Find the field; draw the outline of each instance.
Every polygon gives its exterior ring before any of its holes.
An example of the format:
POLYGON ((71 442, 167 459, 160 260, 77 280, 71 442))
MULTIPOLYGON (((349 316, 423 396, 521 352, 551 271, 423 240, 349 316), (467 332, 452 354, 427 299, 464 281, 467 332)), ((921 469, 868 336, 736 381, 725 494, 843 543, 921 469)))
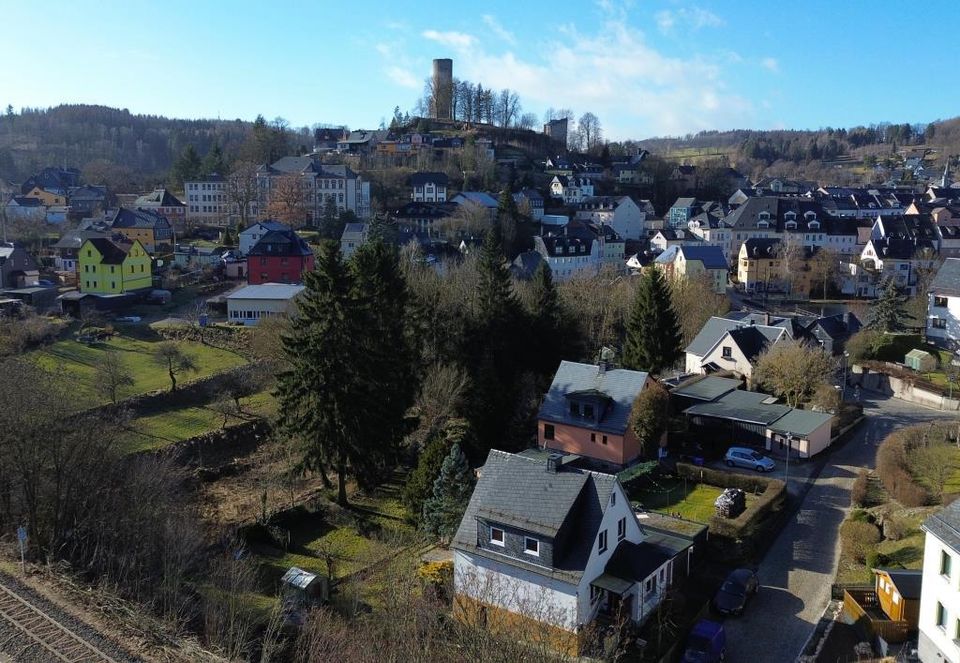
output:
MULTIPOLYGON (((182 408, 175 408, 134 418, 130 423, 120 443, 121 447, 125 453, 133 453, 161 448, 199 435, 220 429, 224 426, 224 414, 208 404, 182 408)), ((276 414, 277 404, 275 398, 268 389, 242 401, 243 415, 226 414, 226 426, 235 425, 255 418, 276 414)))
MULTIPOLYGON (((61 376, 88 406, 107 403, 106 399, 97 395, 94 385, 97 367, 107 352, 114 351, 119 352, 125 366, 133 375, 135 385, 125 388, 121 398, 154 390, 169 389, 170 381, 165 369, 154 362, 155 351, 158 344, 162 339, 158 336, 147 335, 136 337, 121 333, 106 341, 89 345, 67 338, 29 353, 25 356, 36 361, 44 368, 61 376)), ((245 363, 245 358, 233 352, 193 342, 184 341, 179 345, 195 359, 198 371, 179 375, 180 382, 212 375, 245 363)))

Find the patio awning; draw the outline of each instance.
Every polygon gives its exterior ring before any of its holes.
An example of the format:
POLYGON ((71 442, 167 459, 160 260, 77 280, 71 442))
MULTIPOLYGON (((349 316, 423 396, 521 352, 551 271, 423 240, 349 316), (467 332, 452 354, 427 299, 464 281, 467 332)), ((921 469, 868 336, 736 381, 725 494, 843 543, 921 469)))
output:
POLYGON ((615 576, 608 573, 604 573, 595 579, 591 584, 592 585, 621 596, 627 592, 631 588, 634 583, 615 576))

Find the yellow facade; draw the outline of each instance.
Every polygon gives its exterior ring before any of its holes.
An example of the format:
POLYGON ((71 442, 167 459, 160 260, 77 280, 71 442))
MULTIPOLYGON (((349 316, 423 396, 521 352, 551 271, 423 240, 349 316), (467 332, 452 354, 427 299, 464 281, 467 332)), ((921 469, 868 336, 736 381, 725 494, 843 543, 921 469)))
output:
POLYGON ((795 294, 804 294, 808 295, 811 289, 811 272, 807 260, 797 260, 788 275, 785 270, 783 258, 778 255, 759 257, 748 257, 745 243, 741 248, 739 253, 737 274, 738 282, 748 290, 762 291, 766 290, 785 291, 795 294))
POLYGON ((117 246, 126 253, 122 263, 105 264, 103 255, 92 240, 87 239, 81 247, 78 256, 77 271, 78 287, 81 292, 87 294, 120 294, 150 288, 152 284, 151 258, 141 243, 136 240, 129 248, 117 246))
POLYGON ((39 199, 45 206, 62 206, 66 205, 66 198, 63 196, 49 192, 39 187, 35 187, 23 197, 39 199))

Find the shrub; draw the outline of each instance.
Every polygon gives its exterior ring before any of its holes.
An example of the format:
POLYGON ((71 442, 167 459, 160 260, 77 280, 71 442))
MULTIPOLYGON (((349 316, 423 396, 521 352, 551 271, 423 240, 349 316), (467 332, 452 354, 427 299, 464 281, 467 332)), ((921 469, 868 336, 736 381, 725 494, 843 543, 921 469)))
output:
POLYGON ((841 527, 841 543, 845 552, 857 562, 866 563, 867 556, 881 539, 881 533, 876 526, 867 522, 846 520, 841 527))
POLYGON ((876 460, 876 471, 886 490, 901 504, 908 507, 924 506, 933 502, 929 491, 917 482, 909 472, 908 449, 911 443, 916 443, 916 436, 921 429, 914 427, 894 432, 888 436, 878 450, 876 460))
POLYGON ((884 534, 885 538, 895 541, 901 540, 910 532, 911 528, 909 522, 901 518, 891 516, 884 521, 884 534))
POLYGON ((864 329, 850 337, 846 342, 845 349, 850 355, 850 361, 858 361, 875 359, 894 343, 895 337, 876 330, 864 329))
POLYGON ((848 520, 859 522, 865 522, 873 524, 874 520, 873 516, 868 512, 862 509, 856 509, 851 512, 848 520))
POLYGON ((889 557, 883 553, 872 549, 866 556, 866 560, 865 565, 871 569, 887 567, 890 563, 889 557))
POLYGON ((865 470, 861 470, 851 489, 851 505, 854 506, 862 507, 867 505, 869 484, 868 481, 868 472, 865 470))

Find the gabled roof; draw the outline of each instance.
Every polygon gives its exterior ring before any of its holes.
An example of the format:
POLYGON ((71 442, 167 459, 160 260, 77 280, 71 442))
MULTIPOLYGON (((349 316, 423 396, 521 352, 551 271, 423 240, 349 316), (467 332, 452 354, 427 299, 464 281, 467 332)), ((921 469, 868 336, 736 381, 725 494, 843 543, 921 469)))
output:
POLYGON ((409 186, 422 186, 426 184, 431 183, 441 186, 447 186, 449 181, 448 177, 445 173, 439 172, 420 172, 412 174, 409 178, 409 186))
POLYGON ((931 284, 929 289, 932 294, 947 296, 955 296, 960 297, 960 258, 947 258, 941 266, 931 284))
MULTIPOLYGON (((766 339, 766 343, 775 342, 785 333, 791 336, 790 330, 775 324, 767 325, 755 323, 762 317, 749 315, 743 316, 737 313, 731 313, 729 318, 711 316, 685 350, 686 353, 701 357, 705 357, 723 339, 728 332, 736 330, 740 328, 757 330, 766 339)), ((750 337, 742 336, 744 343, 750 344, 750 337)), ((777 323, 783 322, 781 319, 776 319, 777 323)), ((747 357, 751 356, 745 352, 747 357)))
POLYGON ((779 238, 750 238, 743 243, 743 249, 749 259, 768 259, 777 257, 779 248, 781 241, 779 238))
POLYGON ((759 355, 771 342, 769 335, 762 333, 760 329, 756 326, 748 326, 731 330, 727 332, 727 336, 741 351, 746 358, 751 361, 759 355))
POLYGON ((122 264, 128 253, 127 249, 107 238, 103 237, 93 237, 86 240, 91 243, 102 256, 101 264, 122 264))
POLYGON ((498 207, 498 201, 489 194, 485 192, 464 191, 459 193, 451 199, 451 202, 460 204, 465 202, 469 202, 491 209, 498 207))
POLYGON ((729 266, 722 247, 709 245, 697 246, 684 245, 676 247, 687 261, 701 261, 705 269, 720 269, 727 270, 729 266))
POLYGON ((238 234, 241 235, 252 234, 267 231, 286 231, 291 229, 289 226, 280 222, 271 220, 266 220, 253 224, 238 234))
POLYGON ((581 469, 565 465, 557 472, 548 472, 544 461, 492 449, 479 473, 479 479, 452 543, 453 548, 474 554, 494 556, 498 561, 570 583, 577 583, 581 578, 616 481, 616 476, 581 469), (567 534, 556 541, 552 568, 527 563, 523 560, 487 552, 478 546, 477 519, 483 519, 553 538, 563 529, 567 534))
POLYGON ((368 224, 364 223, 346 223, 341 236, 341 241, 362 241, 365 237, 367 232, 368 224))
POLYGON ((171 227, 169 221, 163 216, 151 210, 138 209, 134 210, 122 207, 117 209, 110 223, 111 228, 137 228, 159 230, 168 229, 171 227))
POLYGON ((689 208, 696 207, 697 203, 697 199, 690 197, 679 197, 671 207, 672 208, 689 208))
POLYGON ((923 522, 922 529, 932 534, 955 551, 960 552, 960 500, 956 500, 942 510, 932 515, 923 522))
POLYGON ((157 189, 148 194, 145 194, 137 198, 135 204, 138 207, 183 207, 186 205, 178 199, 165 188, 157 189))
POLYGON ((264 234, 248 252, 248 256, 285 257, 314 255, 308 243, 293 231, 289 229, 283 230, 271 230, 264 234))
POLYGON ((97 230, 74 230, 65 232, 52 248, 61 249, 79 249, 83 242, 88 239, 97 238, 105 238, 107 233, 97 230))
POLYGON ((773 431, 788 434, 794 434, 802 437, 810 434, 832 420, 832 415, 826 413, 809 410, 792 409, 769 426, 773 431))
POLYGON ((608 368, 603 371, 596 365, 562 361, 540 408, 538 419, 580 427, 589 427, 622 435, 626 431, 633 401, 643 388, 648 378, 647 372, 608 368), (582 392, 594 390, 603 394, 611 400, 598 425, 570 415, 567 395, 573 392, 582 392))

